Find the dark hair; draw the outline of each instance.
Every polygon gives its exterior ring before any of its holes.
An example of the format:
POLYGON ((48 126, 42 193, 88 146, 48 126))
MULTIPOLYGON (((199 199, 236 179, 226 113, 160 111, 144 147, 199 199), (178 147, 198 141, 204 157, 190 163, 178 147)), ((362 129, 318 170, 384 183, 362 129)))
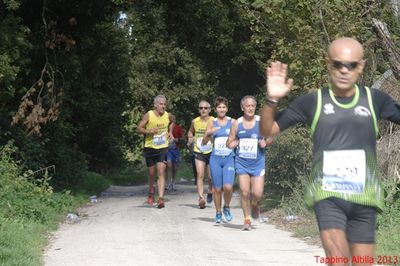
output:
POLYGON ((220 104, 225 104, 228 108, 228 101, 225 97, 219 96, 217 97, 216 98, 214 104, 215 108, 220 104))

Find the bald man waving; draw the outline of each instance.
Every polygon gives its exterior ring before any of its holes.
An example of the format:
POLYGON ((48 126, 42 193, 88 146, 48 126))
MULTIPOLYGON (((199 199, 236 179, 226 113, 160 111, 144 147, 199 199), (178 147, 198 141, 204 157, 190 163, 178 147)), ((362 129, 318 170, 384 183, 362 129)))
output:
POLYGON ((274 115, 280 99, 288 94, 293 84, 293 79, 287 79, 287 65, 280 62, 273 62, 266 70, 267 86, 267 95, 266 102, 261 112, 260 131, 264 136, 273 136, 296 124, 301 123, 310 127, 313 140, 313 165, 312 172, 306 183, 306 203, 314 208, 320 231, 321 240, 327 257, 335 265, 372 265, 374 260, 376 217, 376 211, 383 208, 384 192, 379 180, 376 155, 376 139, 378 135, 378 119, 382 118, 400 124, 400 106, 388 95, 378 90, 368 88, 357 83, 365 64, 362 45, 356 40, 351 38, 340 38, 330 44, 326 61, 330 79, 329 86, 295 99, 282 113, 274 115), (352 259, 363 257, 363 261, 352 259))

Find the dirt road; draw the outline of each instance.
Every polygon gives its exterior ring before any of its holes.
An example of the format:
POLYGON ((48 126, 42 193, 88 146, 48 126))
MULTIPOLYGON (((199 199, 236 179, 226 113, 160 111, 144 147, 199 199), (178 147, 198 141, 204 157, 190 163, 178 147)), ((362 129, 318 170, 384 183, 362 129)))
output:
POLYGON ((44 256, 44 262, 46 266, 77 265, 194 265, 271 265, 276 266, 285 265, 318 265, 314 256, 323 256, 323 250, 318 247, 308 245, 300 240, 293 238, 289 232, 282 231, 267 223, 255 223, 252 231, 241 231, 243 218, 239 203, 238 195, 235 195, 231 206, 234 218, 231 222, 218 225, 214 222, 215 212, 213 206, 209 205, 203 210, 198 209, 196 204, 197 198, 193 184, 181 183, 176 186, 177 191, 166 195, 166 208, 161 209, 145 204, 145 196, 146 190, 145 186, 131 187, 111 187, 107 192, 107 196, 98 198, 98 202, 90 205, 82 210, 83 215, 76 223, 64 223, 54 235, 53 239, 44 256))

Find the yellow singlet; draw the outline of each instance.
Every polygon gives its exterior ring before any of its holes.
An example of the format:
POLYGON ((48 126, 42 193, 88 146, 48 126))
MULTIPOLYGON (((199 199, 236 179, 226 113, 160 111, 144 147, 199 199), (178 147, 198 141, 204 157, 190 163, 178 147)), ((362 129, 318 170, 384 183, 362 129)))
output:
POLYGON ((194 151, 200 153, 206 154, 211 153, 212 149, 212 144, 210 140, 206 145, 201 145, 203 137, 207 128, 208 123, 211 122, 215 118, 211 115, 208 120, 204 122, 202 121, 200 117, 195 118, 194 121, 194 132, 195 130, 194 139, 194 151))
POLYGON ((165 111, 162 116, 157 116, 152 110, 148 112, 149 116, 149 120, 146 126, 146 130, 149 129, 157 128, 158 132, 155 134, 146 134, 145 137, 145 147, 148 148, 159 149, 163 148, 167 148, 169 144, 168 129, 169 123, 170 125, 169 114, 165 111))

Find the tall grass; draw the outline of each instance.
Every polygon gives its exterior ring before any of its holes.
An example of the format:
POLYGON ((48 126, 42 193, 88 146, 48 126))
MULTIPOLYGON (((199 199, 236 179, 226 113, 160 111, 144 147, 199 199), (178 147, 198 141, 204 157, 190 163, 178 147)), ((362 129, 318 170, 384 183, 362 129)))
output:
POLYGON ((63 218, 66 212, 73 212, 79 204, 82 204, 83 200, 81 197, 73 197, 69 192, 59 193, 54 193, 49 183, 50 178, 45 171, 42 177, 32 176, 32 171, 23 171, 19 164, 11 157, 15 150, 10 144, 0 148, 0 197, 1 201, 0 208, 0 265, 41 265, 41 256, 44 248, 48 240, 48 233, 56 228, 58 224, 63 218))

